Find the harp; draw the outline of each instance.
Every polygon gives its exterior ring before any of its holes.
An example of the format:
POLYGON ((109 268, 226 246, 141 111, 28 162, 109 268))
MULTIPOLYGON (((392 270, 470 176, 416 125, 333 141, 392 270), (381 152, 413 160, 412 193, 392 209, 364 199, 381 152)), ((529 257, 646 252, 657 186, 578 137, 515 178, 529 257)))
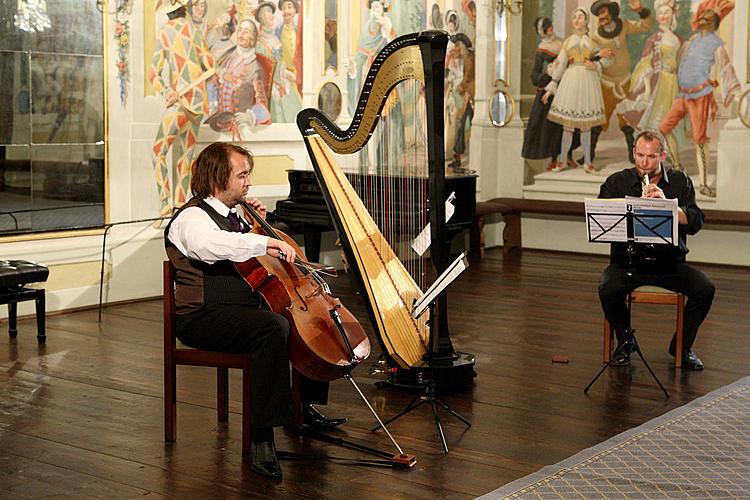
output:
POLYGON ((451 365, 457 358, 448 332, 447 301, 445 290, 438 296, 431 312, 416 319, 411 316, 413 302, 420 297, 428 284, 449 265, 445 230, 446 212, 443 96, 447 32, 426 31, 399 37, 390 42, 369 62, 351 125, 344 131, 317 109, 305 109, 298 114, 297 122, 349 265, 357 279, 378 339, 390 365, 407 370, 423 366, 426 353, 451 365), (429 251, 421 258, 410 246, 429 221, 429 251))

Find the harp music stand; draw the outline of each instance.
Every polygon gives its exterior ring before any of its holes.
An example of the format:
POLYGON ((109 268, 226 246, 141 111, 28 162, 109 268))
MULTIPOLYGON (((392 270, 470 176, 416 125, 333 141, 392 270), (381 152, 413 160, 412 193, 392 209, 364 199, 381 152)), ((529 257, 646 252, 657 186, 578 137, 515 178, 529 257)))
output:
MULTIPOLYGON (((428 351, 422 356, 423 362, 421 366, 415 366, 414 369, 420 370, 423 375, 424 392, 415 396, 409 404, 399 413, 372 429, 373 433, 382 427, 385 431, 385 426, 424 404, 429 404, 432 410, 437 431, 444 453, 447 454, 449 450, 440 418, 438 407, 440 407, 469 427, 472 425, 468 420, 452 409, 437 392, 436 385, 435 369, 442 362, 451 363, 456 356, 446 357, 438 353, 437 344, 439 335, 432 335, 428 344, 428 351)), ((412 317, 417 318, 427 309, 429 309, 429 324, 436 325, 436 300, 439 295, 445 292, 445 288, 469 265, 463 252, 438 278, 433 284, 414 305, 412 317)))
MULTIPOLYGON (((627 243, 627 289, 632 289, 632 277, 635 271, 636 245, 668 244, 677 245, 677 200, 666 200, 628 197, 624 199, 607 200, 597 199, 586 199, 585 204, 588 235, 590 242, 627 243)), ((585 394, 617 356, 621 352, 625 349, 636 352, 667 398, 669 394, 647 362, 643 355, 632 327, 632 297, 628 292, 626 339, 620 344, 612 355, 584 390, 585 394)), ((632 380, 632 371, 628 372, 632 380)))

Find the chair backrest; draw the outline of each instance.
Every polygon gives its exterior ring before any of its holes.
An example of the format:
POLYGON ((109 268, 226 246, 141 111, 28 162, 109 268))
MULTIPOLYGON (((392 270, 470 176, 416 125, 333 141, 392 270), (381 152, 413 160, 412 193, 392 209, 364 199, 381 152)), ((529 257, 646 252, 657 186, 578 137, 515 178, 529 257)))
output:
POLYGON ((183 346, 178 348, 175 330, 175 269, 170 261, 163 261, 163 270, 164 352, 165 366, 179 365, 208 366, 235 368, 244 368, 251 358, 252 354, 233 353, 217 351, 210 351, 183 346))

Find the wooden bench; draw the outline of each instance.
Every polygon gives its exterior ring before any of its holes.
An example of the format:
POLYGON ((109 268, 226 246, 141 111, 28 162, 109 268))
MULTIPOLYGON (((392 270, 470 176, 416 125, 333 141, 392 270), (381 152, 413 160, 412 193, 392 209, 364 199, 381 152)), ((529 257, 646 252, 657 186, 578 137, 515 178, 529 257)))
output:
MULTIPOLYGON (((503 253, 506 257, 514 251, 522 250, 521 217, 523 213, 579 217, 583 220, 585 214, 584 203, 577 201, 538 200, 500 197, 477 203, 475 215, 472 223, 470 237, 470 254, 473 259, 481 259, 484 255, 484 238, 483 233, 485 217, 494 214, 502 214, 505 224, 503 235, 503 253)), ((746 226, 750 226, 750 212, 705 209, 705 225, 746 226)))

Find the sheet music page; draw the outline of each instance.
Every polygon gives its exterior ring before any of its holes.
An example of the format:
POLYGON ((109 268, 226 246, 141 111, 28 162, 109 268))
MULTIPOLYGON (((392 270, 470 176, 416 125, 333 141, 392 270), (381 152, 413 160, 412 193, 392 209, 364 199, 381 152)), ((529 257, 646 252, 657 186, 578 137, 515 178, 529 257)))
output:
POLYGON ((588 233, 588 238, 590 242, 604 242, 606 243, 627 241, 627 224, 624 216, 627 211, 627 205, 625 199, 610 199, 586 198, 585 201, 586 224, 588 233))
POLYGON ((412 313, 412 317, 416 319, 424 312, 437 295, 458 277, 469 265, 468 261, 465 256, 465 253, 461 253, 445 270, 435 281, 429 288, 414 304, 412 313))
MULTIPOLYGON (((428 223, 412 243, 412 249, 421 257, 430 245, 431 241, 430 224, 428 223)), ((448 222, 455 212, 455 206, 451 203, 455 198, 455 192, 451 192, 451 193, 446 201, 445 206, 446 222, 448 222)))
POLYGON ((626 204, 631 205, 635 217, 634 224, 634 241, 639 243, 665 244, 665 240, 674 245, 678 245, 678 199, 672 199, 625 197, 626 204))

